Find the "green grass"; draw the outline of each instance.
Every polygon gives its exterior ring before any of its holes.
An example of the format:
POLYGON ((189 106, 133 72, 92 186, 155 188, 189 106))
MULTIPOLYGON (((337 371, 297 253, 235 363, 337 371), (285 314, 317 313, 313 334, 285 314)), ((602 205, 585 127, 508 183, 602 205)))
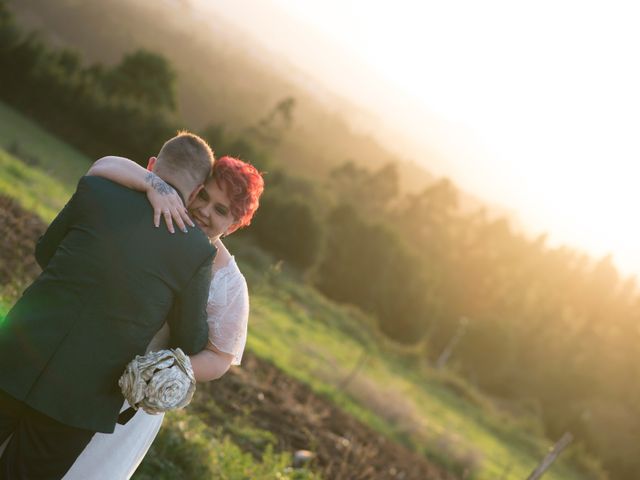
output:
POLYGON ((290 453, 274 453, 275 439, 270 441, 260 459, 254 459, 251 454, 243 452, 237 445, 222 433, 220 428, 214 429, 206 425, 199 417, 183 410, 169 413, 165 418, 162 428, 151 449, 140 467, 133 476, 134 480, 202 479, 257 480, 321 480, 318 476, 304 469, 294 469, 290 467, 292 462, 290 453))
POLYGON ((85 174, 92 161, 67 144, 42 129, 35 123, 6 105, 0 103, 0 181, 0 193, 13 197, 25 208, 34 212, 46 222, 50 222, 62 208, 72 194, 80 177, 85 174))
POLYGON ((0 148, 12 153, 16 151, 42 172, 54 179, 59 181, 68 188, 74 188, 80 177, 86 173, 94 159, 90 159, 56 137, 48 133, 28 118, 4 104, 0 102, 0 148))
MULTIPOLYGON (((281 273, 254 271, 253 266, 240 262, 252 286, 250 332, 247 346, 259 355, 270 360, 290 375, 304 382, 365 423, 459 473, 469 468, 477 479, 525 479, 544 456, 550 443, 540 437, 541 426, 533 419, 515 419, 497 410, 486 398, 466 384, 467 393, 463 395, 452 384, 465 385, 461 379, 451 380, 427 367, 407 368, 407 354, 392 345, 385 349, 375 334, 367 332, 364 315, 347 308, 337 306, 309 288, 281 273), (346 387, 339 388, 359 360, 364 350, 368 359, 346 387)), ((551 480, 576 480, 586 478, 562 457, 544 477, 551 480)))
POLYGON ((73 187, 49 176, 37 167, 28 166, 5 150, 0 150, 0 193, 15 198, 23 208, 34 212, 47 223, 51 222, 69 199, 73 192, 73 187))
MULTIPOLYGON (((540 437, 541 428, 535 419, 511 417, 497 410, 490 401, 453 374, 442 374, 416 362, 418 355, 407 352, 379 337, 371 327, 371 319, 354 309, 337 306, 300 281, 272 266, 268 257, 230 237, 230 241, 252 290, 248 348, 277 365, 293 377, 303 381, 364 423, 458 472, 468 468, 474 472, 473 478, 481 480, 513 480, 526 478, 546 452, 550 442, 540 437), (362 354, 366 355, 362 368, 351 376, 353 367, 359 363, 362 354)), ((49 222, 68 199, 78 179, 88 169, 88 161, 15 112, 0 105, 0 123, 10 122, 10 127, 0 133, 2 146, 15 139, 38 161, 28 166, 6 151, 0 151, 0 192, 16 197, 23 206, 49 222)), ((283 470, 288 459, 268 450, 261 462, 249 459, 228 439, 220 438, 219 432, 206 429, 196 416, 170 417, 154 451, 159 452, 153 461, 160 470, 199 468, 219 473, 219 478, 309 478, 290 476, 297 473, 283 470), (191 442, 192 450, 202 452, 202 460, 194 459, 192 465, 180 464, 180 455, 172 451, 185 441, 191 442)), ((588 478, 567 463, 568 454, 563 456, 544 477, 549 480, 574 480, 588 478)), ((13 298, 0 297, 0 316, 13 298)))
POLYGON ((2 324, 10 306, 10 299, 3 296, 0 296, 0 324, 2 324))

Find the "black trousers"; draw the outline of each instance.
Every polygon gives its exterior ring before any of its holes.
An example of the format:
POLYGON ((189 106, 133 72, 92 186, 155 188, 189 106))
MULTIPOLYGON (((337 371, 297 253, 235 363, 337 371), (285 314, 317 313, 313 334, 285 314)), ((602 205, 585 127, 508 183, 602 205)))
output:
POLYGON ((0 391, 0 446, 8 437, 12 437, 0 459, 0 480, 58 480, 62 478, 89 442, 95 432, 65 425, 31 408, 23 403, 0 391))

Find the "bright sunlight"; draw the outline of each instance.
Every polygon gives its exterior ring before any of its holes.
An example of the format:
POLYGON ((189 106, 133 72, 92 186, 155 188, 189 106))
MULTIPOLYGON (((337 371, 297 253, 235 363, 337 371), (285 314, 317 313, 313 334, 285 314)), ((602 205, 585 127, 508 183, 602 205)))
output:
POLYGON ((640 128, 640 68, 636 60, 640 38, 638 5, 632 2, 590 2, 568 1, 519 2, 503 1, 480 2, 468 1, 439 2, 336 0, 313 3, 277 0, 286 10, 329 36, 399 88, 416 98, 425 113, 449 125, 448 139, 436 138, 416 124, 403 126, 415 136, 420 136, 425 144, 445 142, 450 154, 446 172, 463 187, 516 213, 518 222, 533 233, 548 231, 552 240, 581 247, 598 256, 613 253, 616 263, 626 272, 640 273, 640 230, 634 222, 640 191, 636 186, 640 174, 638 132, 640 128))

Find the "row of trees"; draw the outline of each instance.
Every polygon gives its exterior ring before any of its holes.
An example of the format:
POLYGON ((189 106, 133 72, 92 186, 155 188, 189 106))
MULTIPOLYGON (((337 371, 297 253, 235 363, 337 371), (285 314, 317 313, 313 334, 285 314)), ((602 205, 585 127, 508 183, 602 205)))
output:
POLYGON ((84 66, 77 52, 67 49, 50 49, 34 34, 25 34, 16 26, 5 4, 0 4, 0 99, 29 114, 56 134, 68 139, 73 139, 72 143, 93 158, 113 152, 113 146, 117 145, 119 153, 135 158, 143 158, 160 145, 178 129, 179 123, 175 115, 175 74, 166 60, 160 55, 142 50, 126 55, 119 64, 109 68, 98 65, 84 66))
MULTIPOLYGON (((600 458, 613 478, 634 479, 640 469, 640 461, 634 451, 640 424, 640 365, 638 351, 640 340, 640 298, 635 279, 620 277, 609 256, 596 260, 568 247, 549 247, 544 235, 532 239, 514 230, 506 218, 494 218, 482 209, 471 212, 461 209, 458 190, 448 179, 437 180, 419 193, 399 195, 393 167, 387 166, 372 172, 348 163, 334 172, 326 190, 333 194, 325 215, 320 216, 320 227, 324 240, 309 273, 314 283, 328 296, 338 301, 354 303, 377 317, 381 331, 400 342, 424 342, 427 359, 434 363, 455 335, 464 330, 449 362, 486 393, 519 403, 541 417, 550 436, 558 438, 567 429, 600 458), (351 185, 342 191, 338 185, 351 185)), ((277 219, 270 222, 293 244, 285 251, 295 251, 295 225, 278 224, 277 219)), ((316 205, 326 201, 308 191, 307 200, 316 205)))
MULTIPOLYGON (((294 119, 295 100, 287 97, 253 124, 238 132, 227 132, 223 125, 212 125, 199 132, 221 153, 249 159, 268 172, 266 193, 252 227, 246 231, 266 250, 301 272, 331 299, 358 305, 376 317, 381 331, 401 343, 425 342, 428 359, 433 362, 459 329, 462 317, 470 320, 450 361, 480 387, 494 395, 527 403, 541 415, 551 435, 570 429, 598 455, 615 478, 632 478, 640 468, 640 461, 633 450, 640 423, 640 368, 636 353, 639 337, 640 299, 634 280, 619 277, 609 257, 596 261, 573 249, 548 247, 544 236, 529 238, 514 231, 506 219, 493 217, 481 209, 471 212, 461 209, 458 189, 447 179, 439 179, 415 194, 400 192, 397 168, 390 164, 372 171, 349 161, 334 169, 328 179, 306 180, 291 176, 272 154, 294 119)), ((21 33, 0 1, 0 98, 24 111, 93 158, 116 152, 143 161, 181 126, 175 99, 176 76, 166 60, 155 53, 139 51, 126 56, 115 67, 85 66, 73 51, 50 49, 35 36, 21 33)))

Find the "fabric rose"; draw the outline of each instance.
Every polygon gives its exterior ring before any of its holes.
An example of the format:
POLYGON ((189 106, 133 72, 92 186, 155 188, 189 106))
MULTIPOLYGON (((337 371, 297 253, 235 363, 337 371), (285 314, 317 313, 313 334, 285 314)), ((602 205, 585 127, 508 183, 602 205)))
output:
POLYGON ((189 359, 180 348, 163 350, 156 352, 150 352, 143 356, 137 356, 127 366, 118 383, 127 402, 135 409, 141 408, 149 414, 156 414, 185 407, 191 400, 195 391, 196 384, 194 374, 189 359))

